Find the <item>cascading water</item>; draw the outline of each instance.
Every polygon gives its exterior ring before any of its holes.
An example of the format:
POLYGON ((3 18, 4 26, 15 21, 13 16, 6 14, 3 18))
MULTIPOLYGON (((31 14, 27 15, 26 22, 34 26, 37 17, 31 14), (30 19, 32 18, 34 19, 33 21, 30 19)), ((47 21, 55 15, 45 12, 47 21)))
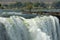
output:
POLYGON ((59 32, 60 28, 59 26, 59 22, 58 18, 57 18, 53 16, 41 16, 43 17, 39 16, 38 16, 34 18, 28 19, 18 16, 11 16, 10 18, 6 18, 0 17, 0 40, 60 40, 60 30, 59 32))
POLYGON ((37 17, 33 19, 26 19, 26 22, 30 25, 28 26, 29 28, 28 27, 30 34, 32 38, 32 40, 60 40, 59 38, 60 36, 59 31, 60 29, 59 24, 59 20, 55 17, 51 16, 47 17, 49 16, 45 16, 41 17, 37 17))

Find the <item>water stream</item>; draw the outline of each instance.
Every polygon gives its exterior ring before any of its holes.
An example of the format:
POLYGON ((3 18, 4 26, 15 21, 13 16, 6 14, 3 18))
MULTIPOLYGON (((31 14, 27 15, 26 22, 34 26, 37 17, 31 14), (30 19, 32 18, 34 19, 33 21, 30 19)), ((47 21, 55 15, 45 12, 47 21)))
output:
POLYGON ((59 21, 57 17, 51 16, 38 16, 34 18, 28 19, 25 18, 20 16, 12 16, 8 18, 0 17, 0 40, 60 40, 60 30, 59 21))

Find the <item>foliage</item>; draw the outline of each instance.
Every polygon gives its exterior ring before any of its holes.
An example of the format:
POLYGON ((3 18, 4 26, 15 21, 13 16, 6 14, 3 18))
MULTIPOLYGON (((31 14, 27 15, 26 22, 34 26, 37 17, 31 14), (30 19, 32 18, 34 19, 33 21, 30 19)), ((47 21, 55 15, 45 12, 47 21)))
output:
POLYGON ((47 6, 45 3, 41 2, 40 5, 40 7, 46 8, 47 6))
POLYGON ((56 2, 55 1, 52 5, 52 7, 57 8, 59 8, 60 10, 60 1, 56 2))
POLYGON ((0 4, 0 9, 23 9, 21 10, 26 9, 27 9, 31 11, 31 9, 36 8, 38 9, 39 7, 40 9, 43 8, 41 9, 48 8, 46 9, 53 8, 60 8, 60 1, 56 2, 54 2, 50 5, 51 4, 47 4, 43 2, 38 3, 40 2, 31 3, 33 2, 26 2, 24 3, 20 2, 12 3, 7 5, 7 4, 4 5, 0 4))
POLYGON ((0 8, 2 6, 0 3, 0 8))
POLYGON ((37 2, 32 5, 35 7, 39 7, 40 3, 37 2))
POLYGON ((30 1, 29 3, 26 3, 26 9, 27 9, 31 12, 32 7, 33 9, 33 5, 30 1))

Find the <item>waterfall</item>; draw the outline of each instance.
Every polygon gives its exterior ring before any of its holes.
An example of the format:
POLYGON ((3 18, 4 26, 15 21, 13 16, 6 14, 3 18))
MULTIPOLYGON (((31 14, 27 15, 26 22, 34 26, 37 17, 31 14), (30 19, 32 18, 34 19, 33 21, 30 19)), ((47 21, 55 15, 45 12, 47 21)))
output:
POLYGON ((0 17, 0 40, 60 40, 60 32, 59 29, 60 31, 59 21, 57 17, 51 16, 38 16, 34 18, 27 19, 23 17, 19 16, 12 16, 8 18, 0 17))
POLYGON ((27 19, 27 23, 29 24, 29 31, 31 35, 32 39, 33 40, 59 40, 59 20, 55 17, 51 16, 47 17, 48 16, 45 16, 41 17, 37 17, 33 19, 27 19), (58 28, 58 29, 57 30, 57 28, 58 28), (32 35, 33 35, 33 36, 32 37, 32 35))

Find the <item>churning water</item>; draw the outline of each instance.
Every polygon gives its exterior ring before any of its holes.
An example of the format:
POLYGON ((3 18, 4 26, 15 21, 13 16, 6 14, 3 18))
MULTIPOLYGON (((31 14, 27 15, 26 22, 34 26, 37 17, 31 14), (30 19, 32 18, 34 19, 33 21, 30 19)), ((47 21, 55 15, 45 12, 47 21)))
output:
POLYGON ((39 16, 38 16, 34 18, 28 19, 18 16, 11 16, 10 18, 6 18, 0 17, 0 40, 60 40, 60 31, 59 22, 58 18, 57 18, 53 16, 41 16, 43 17, 39 16))

